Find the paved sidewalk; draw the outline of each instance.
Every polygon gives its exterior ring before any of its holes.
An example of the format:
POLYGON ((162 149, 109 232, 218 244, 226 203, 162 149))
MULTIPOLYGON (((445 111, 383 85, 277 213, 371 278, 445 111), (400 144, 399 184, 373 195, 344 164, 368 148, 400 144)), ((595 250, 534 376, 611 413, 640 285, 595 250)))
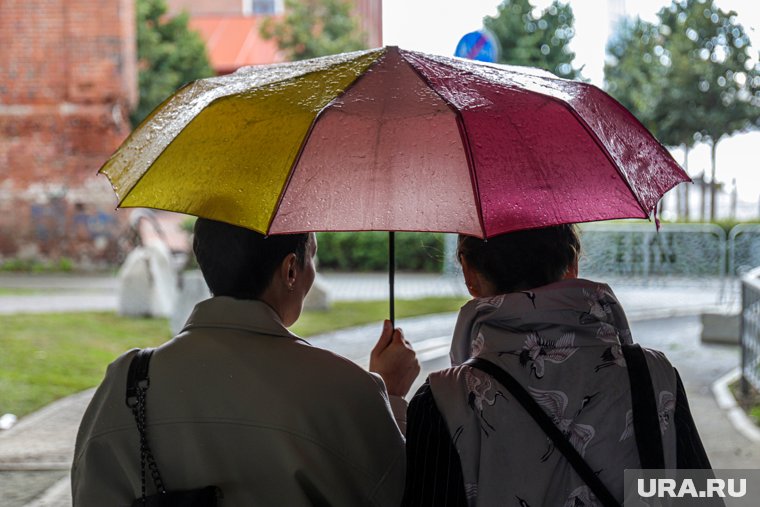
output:
MULTIPOLYGON (((662 349, 680 370, 689 394, 693 413, 715 468, 760 468, 760 444, 751 442, 735 431, 723 412, 718 407, 709 390, 710 384, 738 364, 738 347, 705 345, 699 342, 699 320, 694 316, 704 309, 721 309, 720 285, 702 284, 691 286, 629 286, 611 283, 631 319, 634 334, 644 345, 662 349)), ((77 425, 93 391, 88 391, 58 401, 23 419, 11 429, 0 433, 0 505, 7 507, 67 507, 71 506, 68 477, 77 425)), ((113 277, 77 281, 67 278, 36 278, 33 282, 1 276, 0 286, 42 290, 40 294, 0 295, 0 313, 10 300, 20 301, 24 298, 34 298, 34 311, 54 311, 57 307, 54 289, 81 295, 89 290, 102 298, 116 290, 113 277)), ((425 370, 417 383, 424 381, 425 373, 446 366, 448 341, 455 319, 455 313, 401 320, 398 324, 414 344, 425 370)), ((323 335, 309 340, 315 345, 332 349, 364 365, 380 330, 380 323, 323 335)), ((380 275, 362 275, 322 276, 336 299, 374 299, 387 297, 387 277, 380 275)), ((464 293, 464 287, 452 280, 426 275, 411 276, 400 274, 397 281, 397 298, 464 293)))
MULTIPOLYGON (((0 314, 78 311, 114 311, 117 307, 118 278, 114 275, 71 276, 63 275, 26 275, 0 274, 0 314)), ((732 290, 730 283, 715 279, 706 281, 686 281, 673 284, 663 281, 646 284, 632 284, 626 280, 608 281, 630 314, 640 313, 644 316, 667 316, 673 313, 696 312, 706 308, 718 309, 730 306, 735 308, 738 303, 737 291, 732 290)), ((387 299, 389 292, 388 276, 384 273, 319 273, 317 283, 323 283, 334 301, 387 299)), ((397 273, 395 283, 396 299, 412 299, 431 296, 468 296, 461 275, 447 275, 404 273, 397 273)))

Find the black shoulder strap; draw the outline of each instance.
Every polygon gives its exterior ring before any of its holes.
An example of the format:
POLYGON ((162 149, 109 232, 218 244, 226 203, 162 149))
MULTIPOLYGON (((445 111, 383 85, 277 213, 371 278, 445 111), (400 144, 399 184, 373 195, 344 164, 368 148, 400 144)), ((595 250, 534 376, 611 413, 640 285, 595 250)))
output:
POLYGON ((149 382, 149 365, 154 349, 149 348, 139 350, 130 363, 127 380, 126 399, 127 406, 132 409, 137 401, 137 395, 139 386, 147 389, 149 382))
POLYGON ((532 417, 551 439, 558 450, 560 450, 573 467, 576 472, 586 483, 600 502, 606 507, 619 507, 620 504, 601 481, 561 431, 556 426, 545 412, 525 389, 507 372, 493 363, 481 358, 472 358, 462 364, 482 370, 494 378, 505 387, 532 417))
POLYGON ((166 494, 166 490, 149 444, 147 433, 147 407, 146 398, 148 389, 150 385, 149 376, 149 365, 154 349, 150 348, 139 350, 130 363, 127 379, 126 398, 126 404, 133 413, 140 438, 140 455, 141 496, 134 504, 147 506, 146 481, 146 465, 150 472, 157 491, 162 494, 166 494))
POLYGON ((633 422, 634 432, 642 469, 665 469, 663 445, 658 414, 657 402, 650 373, 643 350, 638 343, 631 345, 623 345, 622 350, 626 362, 631 391, 633 422))

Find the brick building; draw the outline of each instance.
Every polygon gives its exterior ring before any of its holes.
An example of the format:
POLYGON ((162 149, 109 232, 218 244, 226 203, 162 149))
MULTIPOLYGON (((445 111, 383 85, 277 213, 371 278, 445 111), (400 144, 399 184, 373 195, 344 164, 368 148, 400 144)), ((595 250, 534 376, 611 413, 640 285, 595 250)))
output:
POLYGON ((96 174, 100 166, 129 133, 128 111, 136 102, 137 96, 134 0, 3 0, 0 4, 0 260, 10 257, 49 259, 68 257, 82 264, 114 260, 122 215, 114 212, 116 201, 107 179, 96 174))
MULTIPOLYGON (((124 253, 119 248, 129 210, 115 212, 116 199, 105 176, 96 175, 98 169, 129 133, 128 111, 137 104, 135 0, 0 0, 0 263, 10 258, 25 258, 45 261, 68 257, 82 267, 117 262, 124 253)), ((275 42, 260 39, 258 25, 265 16, 282 14, 284 0, 167 0, 170 15, 186 9, 190 13, 190 28, 199 31, 205 41, 213 67, 219 74, 230 72, 243 65, 270 63, 282 60, 275 42)), ((367 47, 381 46, 381 0, 354 0, 356 18, 367 37, 367 47)))

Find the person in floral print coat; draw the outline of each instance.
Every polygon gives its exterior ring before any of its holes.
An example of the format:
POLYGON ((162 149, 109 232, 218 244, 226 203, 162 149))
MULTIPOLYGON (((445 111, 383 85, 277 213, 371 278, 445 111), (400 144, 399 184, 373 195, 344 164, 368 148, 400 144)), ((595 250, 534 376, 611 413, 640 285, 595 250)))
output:
MULTIPOLYGON (((521 231, 484 240, 460 235, 458 252, 468 290, 474 298, 462 307, 454 332, 451 350, 452 367, 432 374, 411 401, 408 413, 407 446, 407 474, 404 506, 561 506, 600 505, 590 489, 517 400, 489 374, 462 364, 471 357, 482 357, 505 369, 524 387, 555 423, 618 501, 623 501, 623 470, 641 468, 632 423, 632 407, 627 366, 620 346, 634 342, 624 313, 610 286, 578 278, 579 239, 573 224, 521 231)), ((661 352, 644 349, 655 393, 666 468, 711 468, 690 414, 684 388, 675 369, 661 352)))

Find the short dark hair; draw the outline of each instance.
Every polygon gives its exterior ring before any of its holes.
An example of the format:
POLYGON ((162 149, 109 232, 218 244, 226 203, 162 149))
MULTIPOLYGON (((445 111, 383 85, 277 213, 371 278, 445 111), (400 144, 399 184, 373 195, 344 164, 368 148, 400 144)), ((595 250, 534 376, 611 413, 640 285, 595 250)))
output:
POLYGON ((506 293, 535 288, 561 280, 580 255, 580 242, 576 228, 572 223, 543 228, 525 230, 507 233, 484 240, 475 237, 460 235, 458 243, 458 256, 464 258, 470 266, 487 278, 502 293, 506 293))
POLYGON ((214 296, 227 296, 239 299, 258 299, 271 281, 277 268, 288 254, 294 253, 299 263, 303 266, 306 259, 306 249, 309 233, 266 236, 252 230, 209 219, 197 218, 194 229, 193 250, 207 285, 214 296))

